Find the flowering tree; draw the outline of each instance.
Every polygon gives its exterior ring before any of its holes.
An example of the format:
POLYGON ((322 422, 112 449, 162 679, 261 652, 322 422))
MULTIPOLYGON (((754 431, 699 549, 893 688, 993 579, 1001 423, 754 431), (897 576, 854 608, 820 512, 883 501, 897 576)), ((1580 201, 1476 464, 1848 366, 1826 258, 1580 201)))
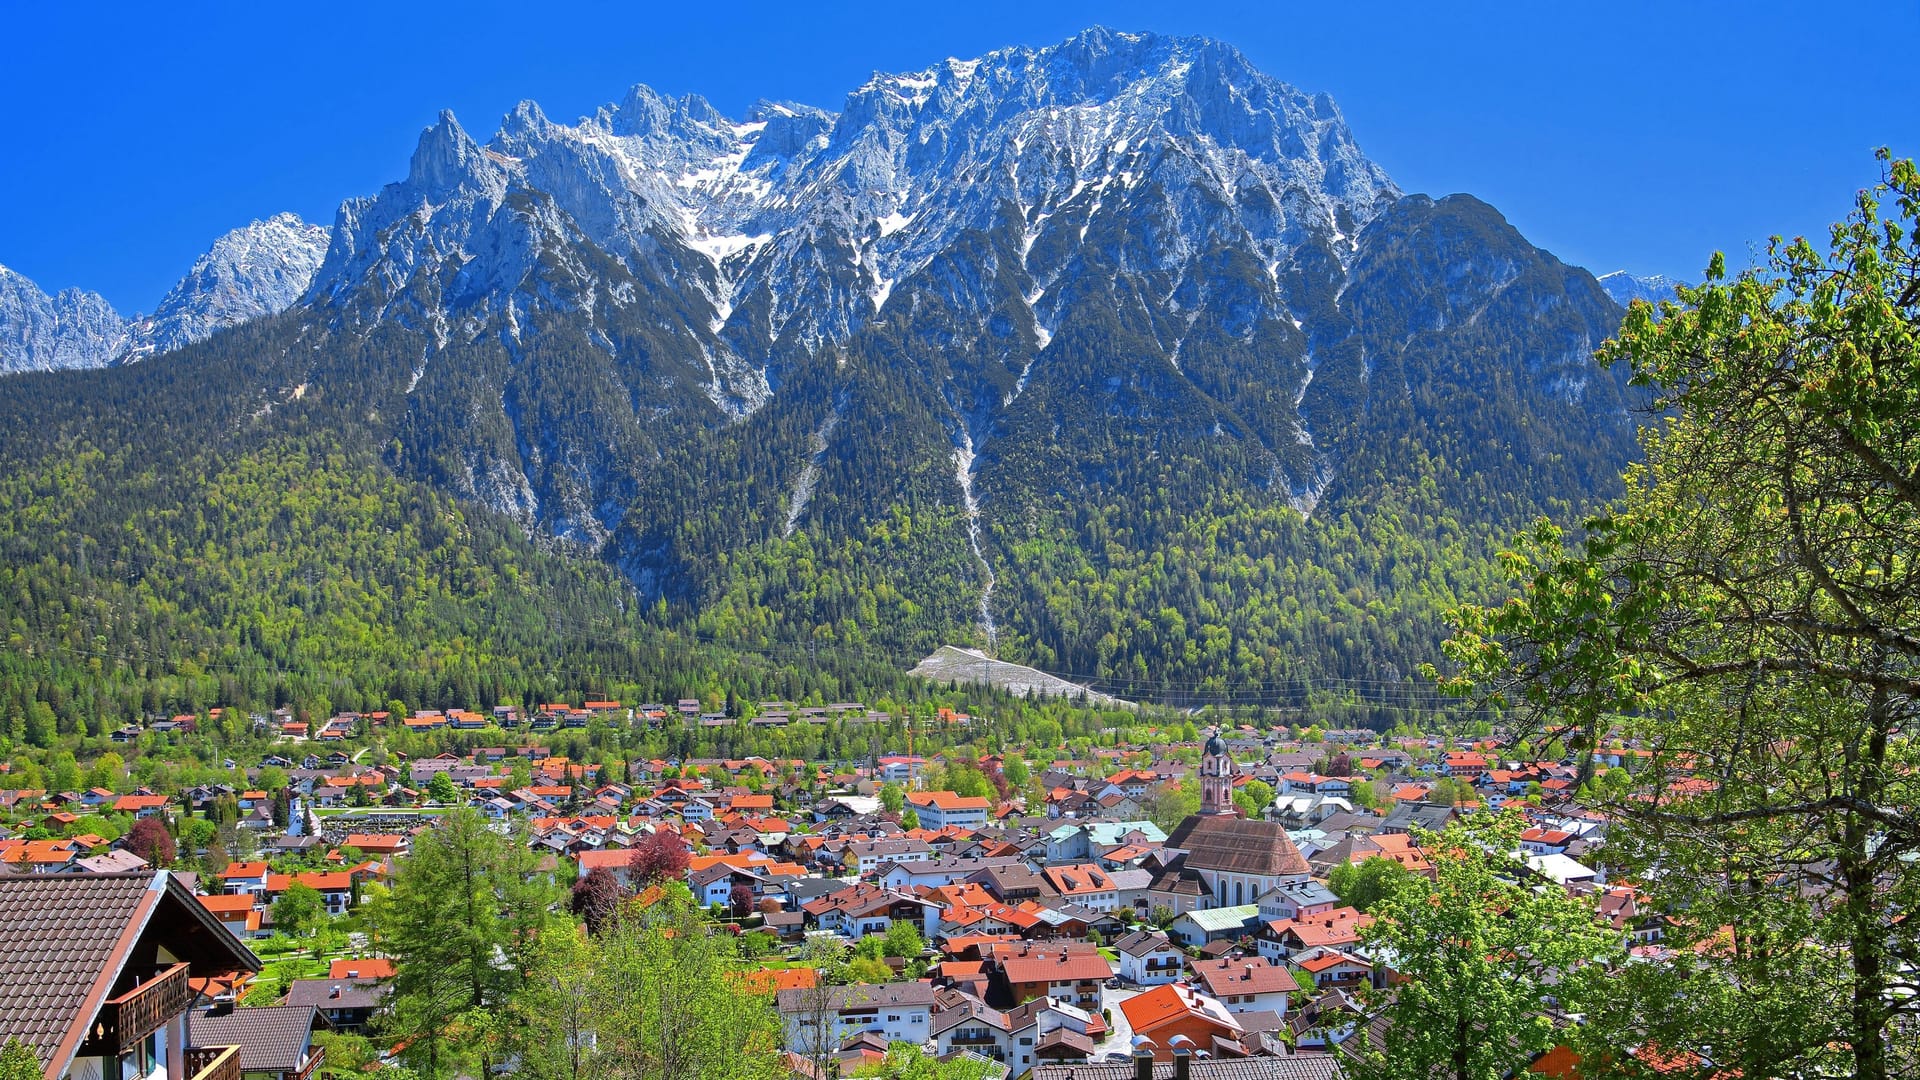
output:
POLYGON ((648 835, 633 848, 630 857, 630 875, 636 888, 669 880, 679 880, 684 878, 690 859, 690 852, 685 842, 678 834, 663 829, 648 835))

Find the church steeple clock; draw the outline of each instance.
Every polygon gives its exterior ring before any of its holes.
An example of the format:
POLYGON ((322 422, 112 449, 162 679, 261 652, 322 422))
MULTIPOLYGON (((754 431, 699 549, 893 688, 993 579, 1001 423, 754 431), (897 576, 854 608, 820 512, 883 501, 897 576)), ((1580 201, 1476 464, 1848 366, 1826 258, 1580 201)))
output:
POLYGON ((1234 765, 1223 741, 1216 730, 1205 743, 1200 771, 1201 807, 1201 815, 1228 815, 1236 812, 1232 797, 1234 765))

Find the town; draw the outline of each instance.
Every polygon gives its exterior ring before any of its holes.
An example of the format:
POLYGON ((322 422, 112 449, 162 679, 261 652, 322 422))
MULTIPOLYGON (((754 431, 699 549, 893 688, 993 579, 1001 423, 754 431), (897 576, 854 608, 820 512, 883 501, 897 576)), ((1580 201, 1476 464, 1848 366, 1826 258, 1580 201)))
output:
MULTIPOLYGON (((1406 978, 1369 934, 1373 909, 1397 878, 1435 875, 1434 843, 1463 818, 1511 820, 1523 886, 1567 897, 1637 957, 1658 957, 1665 923, 1631 884, 1608 881, 1605 816, 1583 797, 1624 788, 1650 751, 1601 747, 1590 779, 1561 744, 1354 730, 1144 716, 1054 745, 1005 745, 989 720, 946 705, 911 721, 858 703, 757 702, 747 720, 687 699, 665 704, 591 700, 518 709, 346 713, 314 721, 220 709, 151 719, 110 732, 98 758, 3 766, 0 907, 13 947, 0 956, 0 1014, 37 1018, 20 1033, 54 1078, 150 1073, 220 1080, 271 1075, 290 1080, 403 1066, 423 1045, 417 1011, 397 999, 406 962, 367 911, 391 899, 416 852, 464 822, 516 847, 519 873, 544 880, 587 927, 677 902, 736 948, 740 995, 766 999, 787 1076, 885 1075, 903 1052, 979 1071, 941 1075, 1048 1078, 1216 1075, 1321 1080, 1341 1075, 1341 1048, 1377 1029, 1380 999, 1406 978), (832 725, 881 750, 856 760, 744 757, 624 758, 594 750, 729 730, 832 725), (184 768, 215 730, 235 734, 234 755, 184 768)), ((1566 1076, 1565 1047, 1549 1047, 1535 1071, 1566 1076)), ((473 1037, 452 1020, 441 1031, 454 1043, 473 1037)))

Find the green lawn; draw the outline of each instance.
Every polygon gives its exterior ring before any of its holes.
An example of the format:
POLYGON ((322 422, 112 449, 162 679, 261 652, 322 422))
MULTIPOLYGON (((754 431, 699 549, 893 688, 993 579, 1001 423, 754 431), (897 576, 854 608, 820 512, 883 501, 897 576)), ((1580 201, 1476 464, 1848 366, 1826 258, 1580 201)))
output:
POLYGON ((289 982, 295 979, 326 978, 330 965, 324 960, 314 960, 310 953, 303 952, 298 954, 287 954, 274 959, 264 959, 263 968, 251 984, 243 1000, 244 1005, 266 1005, 276 1003, 284 993, 289 982))

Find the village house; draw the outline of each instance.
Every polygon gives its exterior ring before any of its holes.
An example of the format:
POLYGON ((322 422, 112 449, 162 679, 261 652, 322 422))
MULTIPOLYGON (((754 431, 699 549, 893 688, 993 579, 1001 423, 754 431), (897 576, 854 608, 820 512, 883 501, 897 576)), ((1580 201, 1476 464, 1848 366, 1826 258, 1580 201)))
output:
POLYGON ((1192 966, 1195 984, 1235 1013, 1270 1011, 1281 1017, 1285 1017, 1290 995, 1301 988, 1286 966, 1269 962, 1264 959, 1227 957, 1215 960, 1196 961, 1192 966))
POLYGON ((964 797, 948 791, 911 792, 906 795, 906 804, 916 812, 923 827, 936 830, 950 827, 977 828, 986 824, 990 803, 985 797, 964 797))
POLYGON ((1111 876, 1093 863, 1062 866, 1050 866, 1041 871, 1042 875, 1064 902, 1102 913, 1112 912, 1119 907, 1119 888, 1111 876))
POLYGON ((1223 1046, 1238 1047, 1243 1031, 1233 1014, 1219 1001, 1184 985, 1167 983, 1120 1002, 1120 1007, 1136 1037, 1149 1041, 1138 1045, 1141 1050, 1150 1050, 1156 1060, 1173 1061, 1176 1039, 1184 1039, 1189 1046, 1218 1057, 1223 1046))
POLYGON ((931 1021, 935 992, 929 982, 916 981, 879 984, 780 989, 775 998, 785 1029, 787 1050, 808 1058, 828 1044, 836 1049, 850 1037, 863 1032, 873 1032, 886 1044, 899 1041, 921 1046, 931 1038, 931 1021))
POLYGON ((1114 974, 1112 967, 1093 945, 1076 942, 1053 944, 1022 942, 989 945, 982 950, 996 991, 1004 996, 1003 1000, 1016 1004, 1045 996, 1096 1009, 1100 1006, 1102 984, 1114 974))
POLYGON ((195 998, 190 981, 261 970, 261 962, 228 932, 169 872, 0 877, 0 926, 6 926, 6 948, 0 951, 0 1014, 9 1035, 20 1039, 36 1056, 50 1080, 113 1080, 157 1074, 189 1080, 239 1080, 239 1046, 189 1042, 186 1016, 195 998))
POLYGON ((1186 960, 1184 952, 1163 933, 1156 931, 1136 931, 1114 941, 1112 946, 1118 958, 1120 976, 1130 983, 1141 986, 1151 986, 1178 981, 1183 976, 1186 960))

